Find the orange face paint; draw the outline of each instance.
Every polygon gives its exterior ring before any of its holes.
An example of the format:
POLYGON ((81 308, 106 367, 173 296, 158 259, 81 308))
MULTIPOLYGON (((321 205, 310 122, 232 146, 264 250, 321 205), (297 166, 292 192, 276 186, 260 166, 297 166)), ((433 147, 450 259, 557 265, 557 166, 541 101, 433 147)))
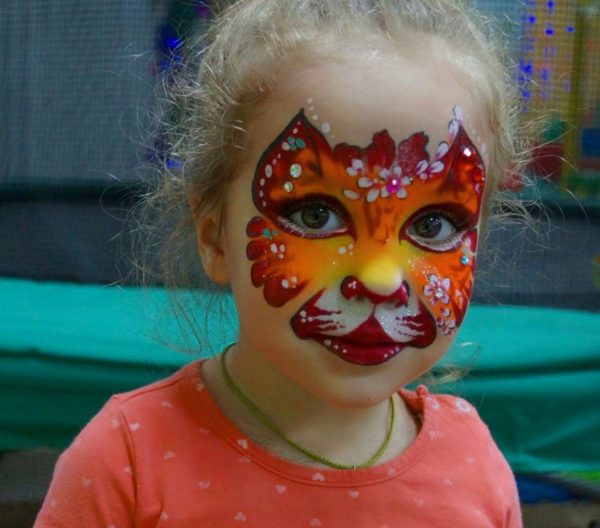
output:
POLYGON ((307 295, 307 300, 292 319, 291 324, 298 338, 314 340, 346 360, 359 364, 378 364, 391 358, 407 346, 422 348, 432 343, 438 332, 451 336, 463 320, 472 288, 478 223, 485 179, 484 162, 463 128, 458 109, 450 124, 450 142, 440 143, 433 160, 427 151, 428 137, 420 131, 397 144, 385 129, 374 134, 370 145, 364 148, 343 143, 332 147, 318 129, 307 120, 301 110, 263 154, 257 166, 253 183, 253 201, 260 214, 249 221, 247 255, 252 262, 251 278, 255 287, 262 287, 265 301, 277 308, 300 295, 307 295))

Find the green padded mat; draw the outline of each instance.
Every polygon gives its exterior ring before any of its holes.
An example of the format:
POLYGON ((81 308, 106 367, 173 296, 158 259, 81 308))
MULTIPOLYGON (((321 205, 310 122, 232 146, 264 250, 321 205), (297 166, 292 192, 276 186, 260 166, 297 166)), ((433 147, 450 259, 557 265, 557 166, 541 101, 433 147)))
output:
MULTIPOLYGON (((43 446, 63 448, 113 393, 127 390, 163 377, 196 356, 173 351, 164 344, 168 342, 185 346, 171 317, 166 293, 160 289, 33 282, 22 280, 0 279, 0 450, 43 446)), ((600 314, 560 310, 507 306, 472 306, 453 349, 442 363, 471 368, 469 374, 459 382, 433 389, 459 393, 476 405, 515 471, 526 472, 598 471, 600 465, 600 314)), ((224 320, 221 310, 213 309, 200 314, 200 319, 208 318, 211 350, 219 350, 234 337, 236 329, 231 317, 224 320)), ((225 310, 232 312, 231 299, 225 298, 225 310)), ((203 350, 210 350, 205 342, 203 350)))

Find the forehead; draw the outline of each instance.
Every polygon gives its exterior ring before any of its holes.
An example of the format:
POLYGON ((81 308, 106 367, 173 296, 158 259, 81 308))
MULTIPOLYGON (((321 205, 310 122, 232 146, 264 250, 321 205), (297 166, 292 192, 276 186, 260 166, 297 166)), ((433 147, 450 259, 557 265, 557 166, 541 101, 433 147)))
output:
POLYGON ((326 135, 331 144, 344 143, 368 146, 374 132, 385 129, 394 138, 404 138, 423 130, 429 137, 431 146, 448 140, 448 123, 452 116, 452 107, 459 106, 463 109, 465 129, 479 150, 484 152, 483 143, 489 143, 489 134, 484 124, 483 107, 474 96, 471 78, 451 61, 444 61, 440 54, 432 53, 430 57, 423 53, 416 57, 378 53, 370 57, 359 56, 288 65, 278 76, 278 83, 257 117, 248 124, 248 131, 245 162, 251 165, 256 164, 260 155, 278 135, 300 108, 304 108, 307 118, 326 135))

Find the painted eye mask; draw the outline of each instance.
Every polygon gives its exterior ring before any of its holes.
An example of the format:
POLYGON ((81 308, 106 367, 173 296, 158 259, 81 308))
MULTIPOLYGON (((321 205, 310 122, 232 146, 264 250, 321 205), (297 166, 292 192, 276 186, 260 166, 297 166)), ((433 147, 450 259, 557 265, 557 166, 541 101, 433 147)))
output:
POLYGON ((256 168, 252 190, 254 203, 260 213, 248 223, 247 234, 251 239, 247 247, 247 256, 252 261, 251 278, 254 286, 263 288, 264 299, 272 306, 279 307, 304 292, 311 295, 290 321, 293 329, 300 339, 313 339, 343 359, 361 365, 378 364, 388 360, 407 346, 422 348, 429 346, 439 333, 452 335, 464 318, 472 287, 478 223, 486 173, 480 155, 463 127, 461 111, 455 108, 455 118, 450 122, 449 143, 441 142, 432 160, 427 150, 428 137, 420 131, 397 144, 385 129, 374 134, 370 145, 364 148, 343 143, 332 147, 322 133, 300 111, 263 154, 256 168))

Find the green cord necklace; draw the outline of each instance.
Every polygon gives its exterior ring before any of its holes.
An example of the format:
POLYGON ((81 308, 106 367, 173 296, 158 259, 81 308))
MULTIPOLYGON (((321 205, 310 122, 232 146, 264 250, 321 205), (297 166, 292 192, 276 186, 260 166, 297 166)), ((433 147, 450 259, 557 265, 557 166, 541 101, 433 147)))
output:
POLYGON ((367 468, 373 466, 382 456, 389 446, 394 428, 396 415, 393 396, 389 398, 391 414, 390 425, 385 438, 379 449, 370 459, 363 463, 356 465, 350 465, 337 463, 317 454, 293 441, 277 428, 264 414, 240 389, 234 382, 227 371, 226 364, 226 355, 230 347, 228 347, 221 355, 220 361, 223 377, 225 382, 228 387, 238 399, 249 411, 256 419, 287 444, 311 459, 333 468, 346 470, 350 469, 367 468))

